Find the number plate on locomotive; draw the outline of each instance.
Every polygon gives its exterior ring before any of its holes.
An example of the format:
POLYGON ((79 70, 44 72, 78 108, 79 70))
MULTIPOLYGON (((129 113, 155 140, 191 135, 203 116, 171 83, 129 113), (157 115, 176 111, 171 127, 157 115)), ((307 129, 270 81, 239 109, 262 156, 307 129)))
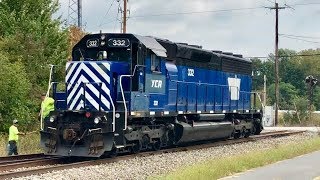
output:
POLYGON ((90 39, 88 40, 87 41, 86 46, 89 48, 94 48, 99 46, 99 39, 90 39))
POLYGON ((108 46, 111 47, 128 47, 130 46, 130 42, 129 39, 123 38, 112 38, 108 40, 108 46))

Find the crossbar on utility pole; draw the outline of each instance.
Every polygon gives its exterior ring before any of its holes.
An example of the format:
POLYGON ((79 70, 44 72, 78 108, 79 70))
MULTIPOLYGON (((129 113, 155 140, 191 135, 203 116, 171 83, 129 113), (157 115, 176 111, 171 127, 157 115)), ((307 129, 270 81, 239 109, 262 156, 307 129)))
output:
POLYGON ((278 30, 280 29, 278 28, 279 22, 279 9, 284 9, 287 7, 279 7, 279 4, 277 3, 276 2, 274 7, 267 7, 268 9, 275 10, 276 12, 275 32, 275 107, 275 125, 279 124, 278 123, 278 119, 279 101, 279 57, 278 53, 279 35, 278 30))

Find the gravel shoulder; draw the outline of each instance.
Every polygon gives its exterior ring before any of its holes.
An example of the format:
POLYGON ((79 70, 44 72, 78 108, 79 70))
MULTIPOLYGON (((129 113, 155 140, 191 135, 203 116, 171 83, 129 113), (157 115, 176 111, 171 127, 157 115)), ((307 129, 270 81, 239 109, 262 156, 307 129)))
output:
POLYGON ((313 133, 306 133, 285 137, 264 139, 256 142, 248 142, 239 144, 214 147, 205 149, 181 152, 169 153, 158 155, 153 155, 145 157, 140 157, 108 164, 84 167, 59 171, 38 175, 20 178, 14 178, 21 180, 32 180, 36 179, 47 180, 88 179, 88 180, 117 179, 146 179, 149 177, 153 177, 165 174, 174 171, 179 168, 212 159, 241 154, 259 150, 267 150, 278 146, 284 144, 296 142, 300 142, 304 140, 311 139, 317 135, 313 133))

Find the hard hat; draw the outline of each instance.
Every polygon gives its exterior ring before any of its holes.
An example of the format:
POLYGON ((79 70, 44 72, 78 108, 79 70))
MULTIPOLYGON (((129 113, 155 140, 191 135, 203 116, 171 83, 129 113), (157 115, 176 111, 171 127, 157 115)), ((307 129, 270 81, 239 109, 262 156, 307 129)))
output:
POLYGON ((13 121, 13 124, 17 124, 18 122, 17 118, 16 120, 15 118, 13 121))

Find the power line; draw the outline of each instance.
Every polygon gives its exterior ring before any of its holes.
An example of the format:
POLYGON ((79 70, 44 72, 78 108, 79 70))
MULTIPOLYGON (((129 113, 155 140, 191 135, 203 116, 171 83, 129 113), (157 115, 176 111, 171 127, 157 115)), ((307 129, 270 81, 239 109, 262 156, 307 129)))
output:
POLYGON ((99 26, 100 27, 105 24, 103 24, 103 19, 107 16, 111 9, 111 8, 113 5, 115 1, 116 0, 113 0, 110 5, 107 11, 106 12, 106 13, 103 17, 100 22, 101 22, 99 26))
MULTIPOLYGON (((309 57, 316 56, 320 56, 320 53, 315 53, 317 54, 305 54, 289 55, 285 55, 277 56, 280 58, 295 57, 309 57)), ((263 59, 270 58, 270 56, 254 56, 252 57, 246 57, 244 58, 251 59, 257 58, 259 59, 263 59)), ((274 57, 276 56, 271 56, 274 57)))
MULTIPOLYGON (((139 15, 132 16, 129 18, 138 18, 151 17, 164 16, 168 16, 185 15, 198 14, 211 13, 228 12, 237 11, 254 10, 267 8, 269 7, 256 6, 258 7, 237 8, 226 9, 214 10, 199 11, 181 12, 177 12, 153 14, 139 15)), ((320 3, 299 3, 301 4, 296 4, 288 5, 286 4, 287 7, 294 6, 298 6, 315 5, 320 5, 320 3)), ((268 1, 271 2, 273 1, 268 1)))
POLYGON ((114 33, 117 23, 119 21, 118 17, 119 19, 119 13, 120 13, 119 9, 122 8, 120 6, 120 2, 118 2, 118 9, 116 18, 113 30, 114 33))
POLYGON ((291 6, 300 6, 313 5, 320 5, 319 1, 318 3, 313 2, 315 3, 302 3, 290 5, 291 6))
POLYGON ((276 3, 270 0, 266 0, 269 2, 273 4, 276 3))
POLYGON ((281 37, 288 38, 288 39, 292 39, 302 41, 312 43, 319 44, 320 42, 307 40, 295 37, 288 36, 284 35, 281 35, 281 37))
POLYGON ((198 11, 185 12, 169 13, 152 14, 144 15, 140 15, 132 16, 129 18, 135 18, 150 17, 163 16, 167 16, 184 15, 198 14, 209 13, 215 13, 224 12, 239 11, 250 10, 263 9, 264 7, 260 6, 262 7, 256 7, 240 8, 226 9, 216 10, 198 11))
POLYGON ((295 35, 290 34, 278 34, 281 36, 285 36, 296 37, 301 38, 314 39, 320 39, 320 37, 310 36, 295 35))

